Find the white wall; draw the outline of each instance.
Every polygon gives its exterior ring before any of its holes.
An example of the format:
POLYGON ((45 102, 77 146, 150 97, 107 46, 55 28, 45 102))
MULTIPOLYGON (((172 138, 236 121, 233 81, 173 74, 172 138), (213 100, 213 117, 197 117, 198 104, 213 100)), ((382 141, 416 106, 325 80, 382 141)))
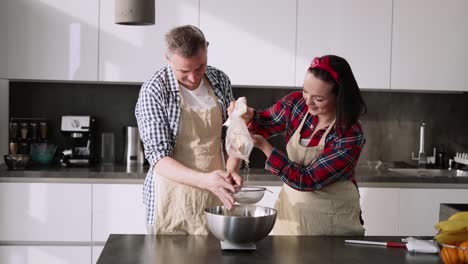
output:
MULTIPOLYGON (((8 129, 9 121, 8 123, 9 113, 9 84, 8 80, 0 79, 0 152, 1 156, 8 153, 8 129)), ((3 157, 0 160, 0 164, 4 163, 3 157)))

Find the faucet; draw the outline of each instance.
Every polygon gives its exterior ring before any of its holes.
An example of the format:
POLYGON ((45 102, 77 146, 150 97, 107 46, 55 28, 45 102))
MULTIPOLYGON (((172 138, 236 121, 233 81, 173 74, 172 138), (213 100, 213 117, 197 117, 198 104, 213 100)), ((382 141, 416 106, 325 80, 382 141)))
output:
POLYGON ((428 160, 428 158, 424 150, 425 148, 425 129, 426 123, 425 121, 421 121, 420 125, 420 129, 419 148, 419 152, 417 156, 413 155, 416 153, 412 152, 412 160, 417 160, 418 162, 418 167, 425 167, 428 160))

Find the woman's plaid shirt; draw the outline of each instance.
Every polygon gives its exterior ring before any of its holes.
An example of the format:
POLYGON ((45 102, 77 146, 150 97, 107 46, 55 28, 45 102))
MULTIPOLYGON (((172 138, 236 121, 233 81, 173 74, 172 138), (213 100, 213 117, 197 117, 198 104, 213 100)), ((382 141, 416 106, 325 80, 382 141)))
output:
MULTIPOLYGON (((307 166, 300 165, 292 161, 283 153, 276 148, 274 148, 272 153, 266 162, 265 169, 275 175, 279 176, 281 180, 293 188, 300 191, 312 191, 320 189, 336 181, 345 180, 351 180, 356 184, 354 178, 355 168, 361 151, 365 141, 362 129, 359 123, 356 123, 348 130, 339 136, 333 127, 326 138, 324 151, 315 162, 307 166)), ((308 109, 301 92, 293 92, 283 98, 270 108, 260 112, 256 112, 253 120, 249 126, 249 130, 255 134, 259 134, 267 138, 273 135, 284 133, 285 142, 287 143, 300 124, 308 109)), ((301 138, 306 138, 310 136, 319 119, 309 114, 301 132, 301 138)), ((314 135, 310 142, 309 146, 316 146, 327 128, 323 128, 314 135)))
MULTIPOLYGON (((166 66, 154 74, 152 78, 143 84, 139 94, 135 109, 135 114, 141 139, 144 145, 145 157, 150 162, 150 168, 145 179, 143 190, 143 197, 147 212, 147 222, 150 226, 154 226, 154 190, 153 173, 154 165, 161 159, 167 156, 171 156, 176 143, 180 117, 181 116, 179 86, 174 74, 170 66, 166 66)), ((227 108, 234 99, 232 93, 230 80, 226 74, 214 67, 208 66, 205 73, 213 88, 219 104, 222 108, 223 122, 227 120, 227 108)))

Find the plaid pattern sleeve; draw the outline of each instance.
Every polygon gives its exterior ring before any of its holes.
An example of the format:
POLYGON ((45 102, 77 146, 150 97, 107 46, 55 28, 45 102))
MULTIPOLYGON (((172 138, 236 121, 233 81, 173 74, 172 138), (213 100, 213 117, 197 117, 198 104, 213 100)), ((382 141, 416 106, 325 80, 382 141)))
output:
POLYGON ((294 92, 284 97, 271 107, 263 111, 255 112, 254 118, 248 127, 250 132, 261 135, 266 138, 279 134, 285 133, 286 140, 288 140, 294 131, 290 129, 290 128, 298 125, 295 117, 301 116, 304 114, 304 110, 299 103, 302 99, 301 92, 294 92))
MULTIPOLYGON (((180 96, 178 83, 170 66, 166 66, 154 74, 152 78, 143 84, 135 108, 135 116, 137 120, 140 136, 144 146, 145 158, 150 162, 150 168, 145 179, 143 187, 143 200, 146 207, 147 217, 147 223, 150 227, 154 225, 154 200, 155 194, 153 177, 155 164, 161 159, 167 156, 171 156, 176 143, 179 124, 181 114, 180 105, 180 96)), ((227 120, 227 108, 233 99, 230 81, 226 74, 214 67, 208 66, 205 75, 210 81, 223 111, 223 121, 227 120)))
MULTIPOLYGON (((354 175, 354 169, 365 141, 361 127, 358 122, 342 135, 339 137, 333 128, 326 138, 324 151, 314 163, 308 166, 302 166, 290 160, 286 154, 275 148, 265 164, 265 169, 278 176, 287 184, 293 188, 302 191, 310 191, 317 190, 334 182, 340 180, 352 180, 355 184, 354 175)), ((285 142, 288 143, 290 138, 299 126, 301 121, 307 113, 308 109, 302 96, 302 92, 298 91, 289 94, 280 100, 272 107, 262 111, 256 112, 253 120, 249 125, 249 130, 253 133, 261 135, 266 138, 280 133, 284 133, 285 142)), ((315 117, 306 119, 304 127, 312 127, 317 120, 315 117)), ((323 131, 318 131, 310 143, 319 141, 323 131)), ((300 134, 305 137, 311 134, 311 130, 303 129, 300 134)))
POLYGON ((135 109, 135 115, 137 122, 141 139, 144 145, 145 157, 150 162, 150 168, 145 179, 143 187, 143 201, 146 207, 147 214, 146 215, 148 225, 154 226, 154 200, 155 194, 153 176, 154 166, 158 161, 166 156, 170 156, 175 145, 176 137, 180 115, 179 103, 180 101, 178 85, 172 72, 169 65, 154 74, 152 78, 143 84, 139 94, 135 109))
POLYGON ((301 191, 312 191, 320 189, 334 182, 341 180, 350 180, 354 182, 354 170, 358 160, 361 150, 364 145, 365 141, 360 124, 355 124, 339 138, 334 130, 327 137, 324 151, 314 163, 308 166, 302 166, 292 161, 282 152, 275 148, 266 163, 265 169, 278 176, 287 184, 294 189, 301 191))

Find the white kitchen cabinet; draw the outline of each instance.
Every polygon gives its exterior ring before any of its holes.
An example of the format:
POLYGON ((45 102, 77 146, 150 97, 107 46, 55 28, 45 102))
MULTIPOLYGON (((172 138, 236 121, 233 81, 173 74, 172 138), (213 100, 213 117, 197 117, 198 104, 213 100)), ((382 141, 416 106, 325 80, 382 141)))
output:
POLYGON ((330 1, 310 0, 298 0, 297 33, 296 77, 295 81, 297 86, 302 86, 305 75, 311 61, 314 57, 332 54, 344 57, 350 64, 358 84, 361 88, 380 89, 390 89, 391 32, 392 26, 392 0, 334 0, 330 1))
POLYGON ((365 230, 365 235, 369 236, 376 235, 397 235, 399 232, 398 228, 399 214, 399 194, 400 190, 396 188, 377 188, 359 187, 360 197, 360 201, 365 230))
POLYGON ((199 0, 158 0, 156 4, 155 25, 147 26, 127 26, 114 24, 114 0, 101 0, 100 15, 99 44, 99 81, 105 81, 128 82, 143 82, 150 78, 152 74, 167 64, 165 57, 165 53, 166 49, 164 36, 173 27, 187 24, 198 25, 199 11, 199 0))
POLYGON ((468 189, 401 189, 400 194, 399 235, 426 236, 434 236, 438 231, 433 227, 439 220, 440 203, 468 203, 468 189))
POLYGON ((103 250, 104 246, 93 246, 92 249, 92 264, 96 264, 99 259, 100 255, 103 250))
POLYGON ((394 0, 393 38, 392 43, 392 74, 391 85, 392 89, 413 90, 468 91, 468 76, 466 72, 466 63, 468 59, 468 12, 468 1, 462 0, 394 0))
POLYGON ((82 242, 91 241, 91 184, 70 184, 48 183, 0 183, 0 241, 57 241, 82 242))
POLYGON ((98 32, 98 17, 99 1, 93 0, 82 0, 78 1, 62 0, 3 0, 1 4, 0 13, 3 22, 0 28, 0 78, 11 79, 71 80, 76 81, 97 81, 98 32))
POLYGON ((142 186, 139 184, 93 184, 93 211, 92 238, 93 242, 105 242, 111 233, 126 234, 147 234, 145 208, 143 202, 142 186))
POLYGON ((293 86, 294 82, 296 23, 296 1, 282 0, 277 1, 261 0, 254 1, 244 0, 232 1, 200 0, 200 26, 210 43, 208 50, 209 64, 222 70, 229 75, 233 85, 293 86))
POLYGON ((17 264, 41 264, 45 263, 50 264, 79 264, 90 263, 91 259, 91 251, 89 246, 0 246, 0 263, 17 264))

